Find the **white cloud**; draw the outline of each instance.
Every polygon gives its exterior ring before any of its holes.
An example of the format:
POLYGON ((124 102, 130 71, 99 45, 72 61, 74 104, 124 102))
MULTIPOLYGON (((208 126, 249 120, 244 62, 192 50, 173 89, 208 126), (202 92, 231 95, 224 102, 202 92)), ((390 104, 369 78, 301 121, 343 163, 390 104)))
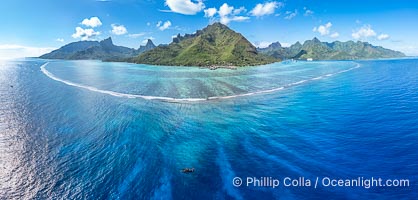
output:
POLYGON ((60 42, 64 42, 64 39, 62 38, 58 38, 54 41, 60 42))
POLYGON ((364 26, 357 30, 352 33, 352 37, 355 39, 359 39, 363 38, 374 37, 376 36, 376 32, 372 29, 370 25, 364 25, 364 26))
POLYGON ((390 38, 391 37, 387 34, 381 34, 377 36, 377 39, 380 40, 385 40, 390 38))
POLYGON ((282 7, 284 4, 280 2, 269 2, 262 4, 260 3, 256 5, 250 13, 254 16, 259 17, 266 15, 269 15, 274 13, 276 8, 282 7))
POLYGON ((102 25, 102 23, 98 17, 92 17, 89 19, 87 18, 82 21, 81 24, 86 25, 84 26, 95 28, 93 27, 98 27, 102 25))
POLYGON ((199 12, 206 7, 205 6, 202 0, 193 1, 191 0, 165 0, 165 4, 169 7, 172 12, 188 15, 194 15, 198 12, 199 12))
POLYGON ((234 10, 233 13, 235 15, 241 14, 243 12, 247 12, 247 9, 246 8, 242 6, 242 7, 239 8, 234 10))
POLYGON ((262 41, 254 43, 254 47, 255 46, 259 48, 265 48, 269 46, 272 42, 265 41, 262 41))
POLYGON ((72 35, 73 38, 80 38, 82 40, 88 40, 95 36, 100 35, 100 32, 97 32, 92 29, 84 29, 80 27, 76 27, 76 32, 73 34, 72 35))
POLYGON ((220 7, 218 12, 221 17, 224 17, 230 14, 231 14, 234 9, 231 5, 230 7, 227 3, 225 3, 220 7))
POLYGON ((397 44, 394 46, 390 48, 393 49, 400 51, 404 53, 408 56, 418 56, 418 44, 397 44))
POLYGON ((332 28, 332 24, 333 23, 329 22, 328 23, 324 25, 320 25, 319 27, 315 27, 313 28, 313 32, 317 32, 321 34, 319 35, 325 36, 323 35, 328 35, 330 32, 331 26, 332 28))
POLYGON ((133 34, 129 34, 128 37, 132 38, 136 38, 141 37, 147 34, 145 33, 135 33, 133 34))
POLYGON ((304 16, 310 16, 314 14, 314 12, 312 10, 306 9, 305 10, 304 16))
POLYGON ((284 42, 280 44, 282 45, 280 46, 285 47, 290 47, 292 45, 289 43, 284 42))
POLYGON ((162 31, 163 31, 167 29, 172 25, 170 21, 167 20, 167 21, 163 23, 162 21, 159 21, 156 26, 157 27, 162 31))
POLYGON ((210 8, 205 10, 205 17, 207 17, 211 18, 212 21, 216 14, 220 17, 215 19, 218 20, 218 18, 220 22, 224 24, 227 24, 233 21, 240 22, 245 21, 250 19, 249 17, 245 16, 236 16, 236 15, 246 11, 245 7, 241 7, 235 10, 233 6, 230 6, 226 3, 224 3, 218 10, 215 8, 210 8))
POLYGON ((205 17, 209 17, 210 18, 214 16, 217 12, 217 9, 215 8, 207 8, 209 9, 205 9, 204 12, 205 13, 205 17))
POLYGON ((294 12, 290 11, 287 11, 285 14, 287 15, 283 18, 289 20, 290 20, 295 17, 297 16, 298 12, 296 9, 294 12))
POLYGON ((57 48, 47 47, 34 47, 21 45, 11 44, 0 44, 0 59, 10 59, 28 57, 37 57, 50 52, 57 48))
POLYGON ((147 26, 150 26, 152 24, 149 22, 147 22, 147 26))
POLYGON ((339 33, 337 32, 335 32, 329 36, 332 38, 335 38, 339 37, 339 33))
POLYGON ((221 17, 220 22, 223 24, 228 24, 233 21, 240 22, 249 20, 251 18, 244 16, 233 16, 229 17, 221 17))
POLYGON ((329 35, 330 36, 328 37, 335 38, 339 37, 339 33, 337 32, 335 32, 331 33, 332 24, 333 23, 329 22, 328 23, 313 28, 313 32, 317 32, 320 33, 321 36, 325 36, 329 35))
POLYGON ((121 25, 113 24, 111 24, 112 29, 111 32, 116 35, 124 35, 124 34, 128 33, 128 32, 125 26, 121 25))
POLYGON ((251 18, 244 16, 233 16, 233 17, 229 19, 232 21, 238 21, 239 22, 248 20, 251 18))

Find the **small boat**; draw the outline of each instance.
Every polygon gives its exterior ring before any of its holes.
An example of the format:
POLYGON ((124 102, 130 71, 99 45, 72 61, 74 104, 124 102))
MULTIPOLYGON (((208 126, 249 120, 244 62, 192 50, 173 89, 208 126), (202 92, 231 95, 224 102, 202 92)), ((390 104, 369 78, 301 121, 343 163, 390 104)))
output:
POLYGON ((181 170, 183 173, 191 173, 195 171, 195 169, 193 168, 185 168, 181 170))

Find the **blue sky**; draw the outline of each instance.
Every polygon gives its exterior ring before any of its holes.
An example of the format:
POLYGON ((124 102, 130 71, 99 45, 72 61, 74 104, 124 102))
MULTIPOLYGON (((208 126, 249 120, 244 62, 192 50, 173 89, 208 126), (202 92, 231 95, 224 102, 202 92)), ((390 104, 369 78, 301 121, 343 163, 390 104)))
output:
POLYGON ((81 40, 100 40, 111 36, 115 44, 136 48, 146 39, 151 38, 157 44, 170 42, 173 35, 193 32, 204 27, 213 22, 218 21, 226 24, 236 31, 241 33, 257 46, 265 46, 272 42, 279 41, 285 45, 318 37, 321 41, 348 40, 359 40, 401 51, 409 55, 418 56, 418 2, 403 0, 392 1, 384 0, 359 0, 345 1, 313 0, 289 0, 275 1, 253 0, 158 0, 62 0, 58 1, 48 0, 2 0, 0 4, 0 18, 2 22, 2 28, 0 32, 0 58, 7 58, 27 56, 36 56, 68 43, 81 40))

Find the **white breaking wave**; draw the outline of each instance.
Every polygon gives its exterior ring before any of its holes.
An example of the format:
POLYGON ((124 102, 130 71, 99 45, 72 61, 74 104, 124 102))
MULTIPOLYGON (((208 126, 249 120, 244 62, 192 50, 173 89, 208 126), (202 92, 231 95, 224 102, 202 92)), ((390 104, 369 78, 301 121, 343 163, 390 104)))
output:
POLYGON ((118 97, 133 98, 139 98, 149 100, 157 100, 169 102, 193 102, 213 100, 226 99, 256 95, 261 94, 272 93, 293 86, 299 85, 307 82, 321 79, 350 71, 360 67, 359 63, 354 67, 334 73, 327 74, 320 76, 292 83, 287 84, 283 86, 271 89, 252 92, 234 95, 224 96, 216 96, 205 98, 176 98, 170 97, 152 96, 132 94, 123 93, 107 90, 103 90, 93 87, 71 82, 66 80, 61 79, 57 77, 53 74, 48 71, 45 67, 49 64, 49 61, 40 67, 41 71, 47 76, 52 79, 56 81, 64 83, 64 84, 92 91, 110 95, 118 97))

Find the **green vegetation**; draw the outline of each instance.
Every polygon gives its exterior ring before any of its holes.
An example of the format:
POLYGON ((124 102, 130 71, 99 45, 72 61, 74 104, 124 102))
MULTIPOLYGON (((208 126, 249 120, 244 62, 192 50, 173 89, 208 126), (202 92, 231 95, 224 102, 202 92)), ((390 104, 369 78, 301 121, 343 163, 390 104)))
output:
POLYGON ((220 23, 215 23, 191 35, 187 34, 183 37, 179 35, 175 38, 171 44, 164 46, 160 46, 152 50, 146 52, 134 58, 128 59, 129 62, 160 65, 191 66, 239 66, 260 65, 278 61, 270 57, 259 54, 256 49, 246 38, 230 29, 226 26, 220 23))
POLYGON ((95 41, 83 41, 75 42, 68 44, 64 46, 59 49, 55 50, 50 53, 42 55, 40 58, 49 59, 56 59, 79 60, 110 60, 119 61, 131 57, 135 56, 143 52, 151 49, 156 47, 155 46, 150 39, 145 46, 141 46, 138 50, 121 46, 117 46, 113 44, 111 37, 99 42, 95 41))
POLYGON ((403 53, 377 46, 374 46, 366 42, 355 42, 351 41, 343 42, 337 41, 330 43, 320 41, 316 38, 306 41, 302 44, 298 42, 288 47, 282 47, 279 42, 273 43, 266 48, 256 48, 243 36, 220 23, 215 23, 193 34, 177 35, 170 44, 155 46, 150 39, 145 46, 135 49, 113 45, 111 37, 99 42, 95 41, 81 41, 68 44, 40 57, 47 59, 59 59, 80 60, 91 59, 109 61, 117 61, 156 65, 179 66, 203 66, 212 68, 234 66, 249 66, 266 64, 286 59, 298 59, 305 60, 309 58, 316 60, 344 60, 367 59, 384 58, 405 57, 403 53))
POLYGON ((330 43, 320 41, 316 38, 305 41, 302 46, 299 42, 289 47, 282 47, 279 42, 271 44, 268 48, 257 49, 261 52, 265 54, 276 58, 285 59, 306 59, 311 58, 315 60, 347 60, 364 59, 387 58, 402 57, 406 56, 401 52, 395 51, 378 46, 374 46, 366 42, 355 42, 351 41, 343 42, 337 41, 330 43))

